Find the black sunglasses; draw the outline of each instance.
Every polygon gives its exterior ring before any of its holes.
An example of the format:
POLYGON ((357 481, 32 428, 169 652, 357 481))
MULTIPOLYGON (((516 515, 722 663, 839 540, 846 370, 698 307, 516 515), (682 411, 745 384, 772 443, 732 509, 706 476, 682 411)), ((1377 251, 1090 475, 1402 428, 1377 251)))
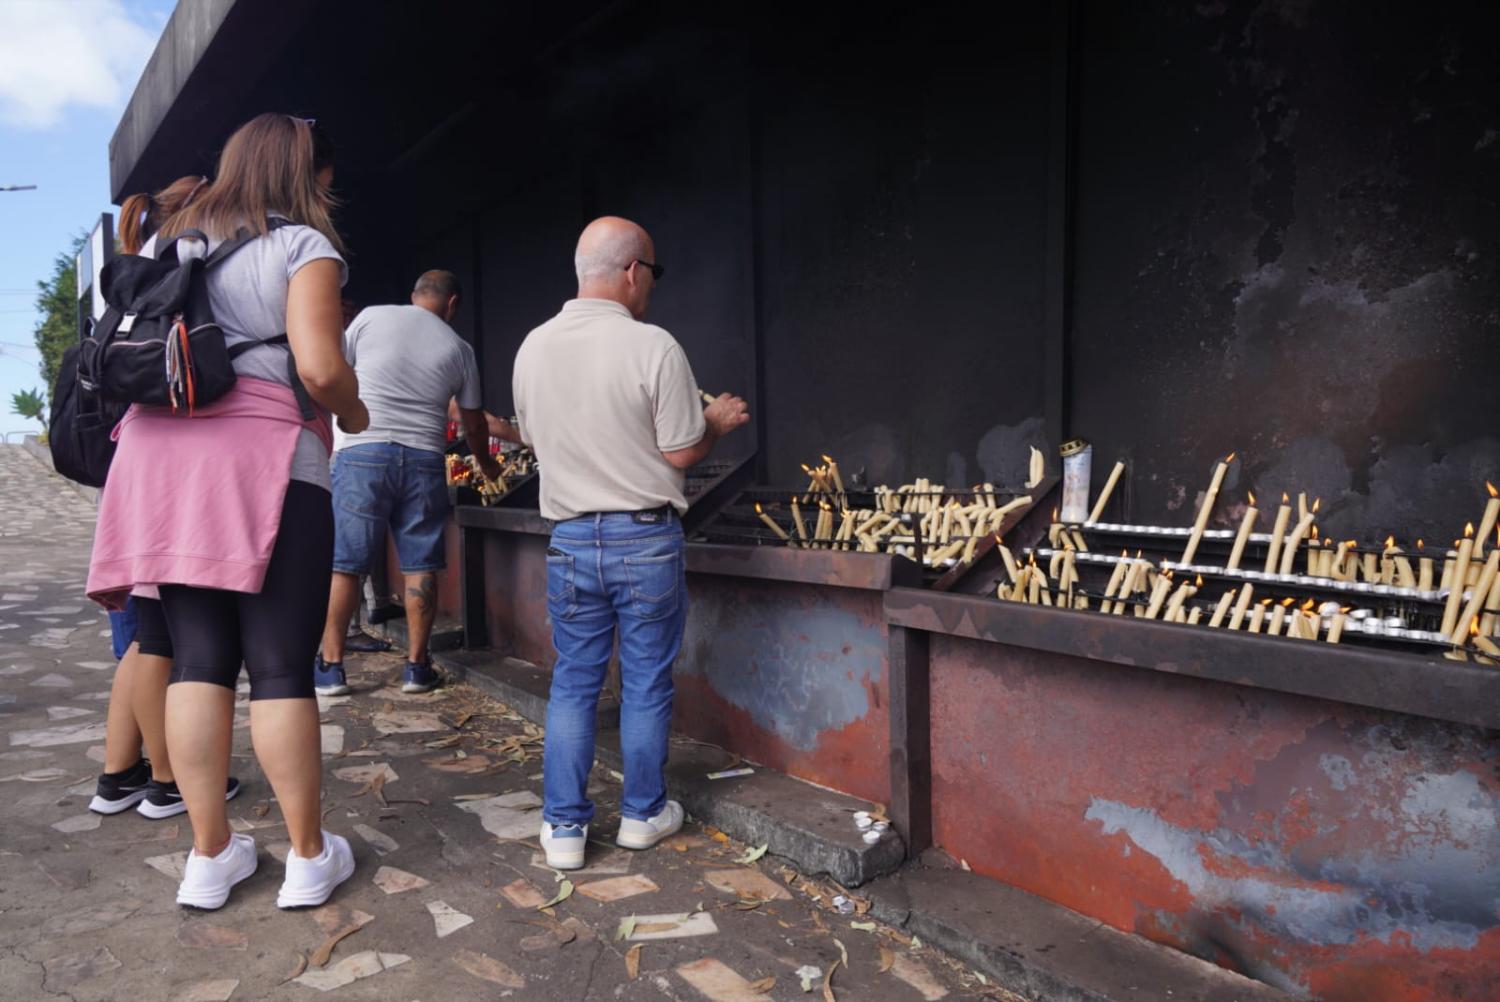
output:
POLYGON ((626 266, 624 270, 628 271, 632 266, 638 264, 648 269, 652 273, 654 281, 660 281, 665 273, 665 269, 664 265, 650 262, 640 259, 635 259, 631 264, 626 266))

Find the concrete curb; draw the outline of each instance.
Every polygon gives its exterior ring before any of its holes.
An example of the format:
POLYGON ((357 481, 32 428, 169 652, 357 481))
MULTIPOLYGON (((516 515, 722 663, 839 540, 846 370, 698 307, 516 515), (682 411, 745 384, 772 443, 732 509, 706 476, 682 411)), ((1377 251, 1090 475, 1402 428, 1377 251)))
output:
MULTIPOLYGON (((707 774, 726 767, 734 758, 722 749, 684 739, 673 739, 667 772, 669 794, 695 817, 751 845, 767 845, 769 853, 788 859, 806 874, 826 874, 849 888, 896 870, 906 857, 902 841, 892 832, 873 846, 863 842, 850 817, 854 811, 870 807, 867 802, 804 782, 769 769, 757 768, 752 775, 721 780, 707 780, 707 774)), ((533 664, 483 651, 458 651, 434 655, 434 662, 457 681, 465 681, 510 706, 522 717, 544 725, 551 673, 533 664)), ((600 703, 597 721, 597 759, 618 771, 623 769, 619 743, 619 705, 608 695, 600 703)))
POLYGON ((871 914, 966 962, 1005 988, 1040 1002, 1108 1002, 1119 999, 1169 999, 1173 1002, 1283 1002, 1291 997, 1276 989, 1187 954, 1113 928, 1078 913, 995 880, 955 868, 915 864, 894 875, 881 878, 864 890, 872 902, 871 914))

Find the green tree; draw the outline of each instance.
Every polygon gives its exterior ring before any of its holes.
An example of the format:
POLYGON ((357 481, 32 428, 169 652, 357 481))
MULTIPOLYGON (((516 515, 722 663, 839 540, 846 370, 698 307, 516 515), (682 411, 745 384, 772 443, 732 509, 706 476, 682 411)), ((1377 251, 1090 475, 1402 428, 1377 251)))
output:
POLYGON ((41 393, 36 389, 14 392, 12 398, 13 412, 23 417, 36 420, 45 425, 45 400, 41 393))
POLYGON ((35 343, 41 355, 40 370, 48 389, 55 388, 63 352, 77 341, 77 289, 75 259, 87 238, 87 233, 80 233, 73 239, 71 249, 59 253, 54 260, 52 276, 44 281, 39 281, 36 308, 43 318, 35 331, 35 343))

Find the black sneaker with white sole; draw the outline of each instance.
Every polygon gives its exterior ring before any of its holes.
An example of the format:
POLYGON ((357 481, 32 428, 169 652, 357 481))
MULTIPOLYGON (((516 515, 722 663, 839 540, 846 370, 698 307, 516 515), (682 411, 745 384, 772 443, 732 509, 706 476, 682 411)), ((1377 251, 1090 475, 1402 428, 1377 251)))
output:
POLYGON ((96 792, 89 805, 91 811, 105 815, 119 814, 147 798, 151 777, 150 761, 142 759, 129 769, 116 773, 102 773, 96 783, 96 792))
MULTIPOLYGON (((140 801, 137 811, 145 817, 156 820, 163 819, 184 813, 187 809, 175 782, 162 782, 152 779, 146 797, 140 801)), ((225 801, 232 799, 240 792, 240 784, 237 778, 231 776, 228 780, 225 801)))

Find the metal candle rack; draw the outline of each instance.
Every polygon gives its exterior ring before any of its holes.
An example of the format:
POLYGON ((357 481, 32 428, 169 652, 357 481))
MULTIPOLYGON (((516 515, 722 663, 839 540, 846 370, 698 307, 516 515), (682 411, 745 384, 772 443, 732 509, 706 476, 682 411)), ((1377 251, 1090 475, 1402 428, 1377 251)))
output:
POLYGON ((1051 485, 1050 480, 1030 492, 996 488, 906 490, 900 493, 867 487, 846 488, 842 493, 830 494, 780 487, 754 487, 743 490, 696 533, 698 541, 737 545, 789 547, 859 553, 888 553, 921 564, 928 583, 942 591, 994 547, 997 534, 1003 534, 1032 509, 1028 497, 1041 497, 1051 485), (873 550, 854 533, 847 539, 816 539, 814 526, 821 502, 833 507, 835 524, 841 521, 844 510, 888 515, 883 524, 896 526, 881 537, 873 550), (970 532, 939 531, 936 538, 922 527, 932 508, 942 508, 955 501, 960 509, 997 512, 998 517, 969 518, 970 532), (803 524, 799 527, 791 504, 797 500, 803 524), (888 511, 892 503, 919 510, 888 511), (984 518, 984 530, 977 531, 978 518, 984 518))
MULTIPOLYGON (((1181 604, 1188 622, 1208 621, 1211 612, 1226 626, 1224 594, 1216 589, 1206 605, 1210 582, 1219 582, 1237 598, 1246 584, 1254 591, 1249 608, 1281 605, 1286 612, 1275 617, 1278 627, 1285 625, 1287 612, 1305 617, 1303 638, 1329 639, 1464 657, 1454 650, 1450 635, 1440 630, 1450 589, 1409 587, 1391 583, 1340 579, 1312 573, 1282 573, 1262 570, 1273 536, 1267 533, 1249 533, 1242 558, 1250 567, 1227 568, 1228 556, 1238 533, 1233 530, 1204 530, 1195 558, 1187 564, 1179 560, 1192 528, 1108 523, 1059 524, 1042 545, 1020 551, 1021 557, 1057 571, 1058 561, 1071 561, 1078 580, 1063 588, 1056 573, 1035 575, 1044 582, 1036 591, 1037 598, 1064 606, 1099 610, 1118 601, 1099 581, 1105 577, 1114 578, 1117 565, 1143 563, 1170 582, 1164 594, 1174 594, 1185 582, 1193 587, 1181 604)), ((1376 547, 1342 544, 1345 559, 1387 561, 1401 555, 1409 561, 1431 560, 1439 567, 1449 558, 1445 551, 1399 553, 1376 547)), ((1154 588, 1117 604, 1156 619, 1162 602, 1150 613, 1154 588)), ((1325 540, 1298 553, 1298 566, 1322 563, 1315 555, 1340 548, 1325 540)), ((990 590, 1004 597, 1008 578, 1003 572, 990 590)), ((1482 663, 1500 663, 1478 652, 1474 655, 1482 663)), ((1484 608, 1487 617, 1500 610, 1484 608)))

